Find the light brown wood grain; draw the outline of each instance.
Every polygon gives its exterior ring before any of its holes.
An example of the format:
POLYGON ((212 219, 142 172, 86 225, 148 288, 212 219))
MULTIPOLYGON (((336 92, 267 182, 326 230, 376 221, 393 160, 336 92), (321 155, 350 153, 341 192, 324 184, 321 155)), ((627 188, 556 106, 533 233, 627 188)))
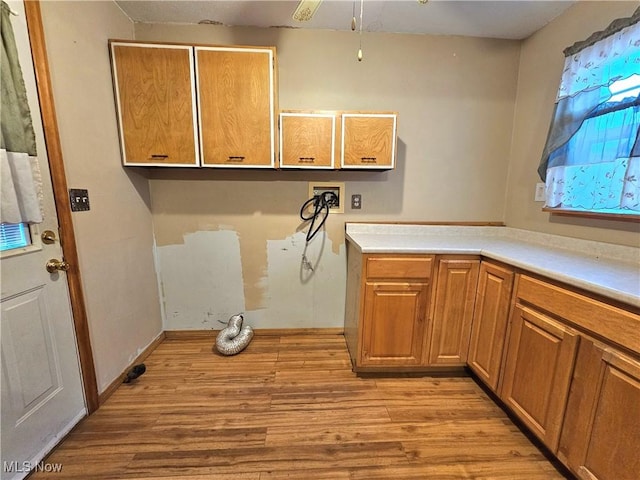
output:
POLYGON ((280 152, 280 165, 284 167, 311 168, 323 167, 332 168, 336 166, 335 150, 336 144, 336 115, 318 113, 305 115, 297 113, 293 115, 289 112, 283 112, 280 116, 280 125, 282 141, 280 152))
POLYGON ((516 294, 519 299, 533 304, 560 317, 564 321, 586 330, 591 334, 630 350, 636 354, 640 354, 640 316, 638 309, 630 306, 626 309, 619 308, 578 293, 526 275, 521 275, 516 294))
POLYGON ((275 58, 275 48, 264 47, 260 50, 237 48, 230 50, 226 48, 210 47, 196 47, 199 116, 203 159, 203 165, 248 166, 274 166, 275 158, 275 86, 271 79, 274 65, 271 60, 270 53, 275 58))
POLYGON ((579 338, 575 331, 528 307, 516 305, 511 316, 511 327, 504 369, 504 377, 500 395, 502 399, 534 434, 553 452, 557 451, 560 435, 579 338))
POLYGON ((508 320, 514 274, 513 269, 482 260, 480 268, 469 350, 468 362, 469 366, 480 379, 495 392, 498 387, 499 376, 508 320))
POLYGON ((429 283, 379 282, 367 282, 364 291, 364 304, 362 338, 362 351, 359 366, 412 366, 421 364, 426 326, 425 321, 430 292, 429 283))
POLYGON ((433 310, 429 349, 426 363, 430 365, 455 365, 462 366, 466 365, 468 352, 480 262, 478 258, 461 256, 453 257, 445 257, 438 258, 438 271, 433 302, 433 310))
POLYGON ((557 479, 564 478, 471 378, 404 377, 400 378, 360 377, 351 371, 344 339, 341 335, 296 335, 255 337, 245 351, 234 357, 217 356, 210 338, 165 339, 146 360, 147 372, 131 384, 123 384, 92 416, 85 418, 45 461, 62 464, 62 474, 34 473, 29 480, 52 478, 105 480, 109 479, 184 480, 222 479, 230 480, 331 479, 393 479, 510 478, 557 479))
POLYGON ((342 116, 344 134, 342 139, 343 149, 343 166, 350 168, 356 167, 367 168, 391 167, 395 164, 394 153, 394 147, 396 136, 396 131, 393 116, 370 113, 363 116, 350 116, 351 112, 342 116))
POLYGON ((117 89, 117 105, 123 138, 125 164, 174 164, 197 165, 194 108, 194 89, 191 62, 192 51, 189 47, 146 44, 114 44, 112 46, 112 58, 117 89))
POLYGON ((637 454, 640 444, 640 363, 612 349, 587 339, 581 339, 558 452, 558 456, 579 478, 594 478, 600 480, 635 479, 640 468, 640 458, 637 454))
POLYGON ((427 279, 431 277, 434 264, 435 263, 434 256, 408 255, 393 255, 386 254, 382 255, 368 255, 366 258, 366 278, 369 279, 427 279))

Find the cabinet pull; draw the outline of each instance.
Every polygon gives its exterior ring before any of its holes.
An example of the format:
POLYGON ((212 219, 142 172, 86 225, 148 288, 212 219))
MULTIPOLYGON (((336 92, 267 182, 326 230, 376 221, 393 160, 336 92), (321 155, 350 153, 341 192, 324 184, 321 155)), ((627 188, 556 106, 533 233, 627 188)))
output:
POLYGON ((361 157, 361 162, 364 163, 376 163, 377 161, 377 157, 361 157))
POLYGON ((302 163, 312 163, 315 161, 315 157, 299 157, 299 162, 302 163))
POLYGON ((166 159, 170 156, 166 154, 152 154, 151 157, 153 159, 166 159))
POLYGON ((228 158, 228 162, 243 162, 245 158, 244 156, 229 156, 228 158))

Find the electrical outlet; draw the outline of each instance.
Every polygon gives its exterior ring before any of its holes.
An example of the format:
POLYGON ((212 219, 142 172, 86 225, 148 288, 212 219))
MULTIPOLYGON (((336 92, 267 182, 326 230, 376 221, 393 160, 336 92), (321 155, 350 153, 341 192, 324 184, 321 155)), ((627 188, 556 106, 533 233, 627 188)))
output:
POLYGON ((361 209, 362 207, 362 198, 361 194, 353 194, 351 197, 351 209, 361 209))
POLYGON ((325 192, 332 192, 339 200, 330 206, 329 213, 344 213, 344 182, 309 182, 309 198, 322 194, 325 192))
POLYGON ((534 201, 539 202, 544 202, 546 199, 546 184, 541 182, 536 184, 535 194, 534 201))

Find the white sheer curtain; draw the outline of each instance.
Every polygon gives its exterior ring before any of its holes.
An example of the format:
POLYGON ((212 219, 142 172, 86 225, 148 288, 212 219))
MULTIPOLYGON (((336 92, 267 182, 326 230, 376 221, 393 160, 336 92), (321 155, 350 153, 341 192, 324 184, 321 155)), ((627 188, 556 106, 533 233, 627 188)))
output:
POLYGON ((11 20, 11 10, 4 0, 1 5, 1 27, 2 45, 0 61, 0 117, 1 121, 0 154, 0 223, 39 223, 43 221, 42 204, 42 186, 39 165, 36 157, 35 134, 33 130, 27 96, 18 56, 11 20))
POLYGON ((640 89, 631 89, 620 95, 611 92, 625 81, 629 85, 640 84, 640 25, 637 11, 631 19, 631 24, 583 48, 579 44, 576 53, 568 52, 557 98, 556 107, 539 172, 547 187, 546 203, 548 207, 588 210, 618 210, 640 212, 640 163, 638 137, 640 122, 640 89))
POLYGON ((4 149, 0 149, 0 193, 1 197, 0 210, 0 218, 2 223, 39 223, 43 221, 42 208, 42 190, 40 173, 37 158, 26 153, 14 152, 8 152, 4 149))

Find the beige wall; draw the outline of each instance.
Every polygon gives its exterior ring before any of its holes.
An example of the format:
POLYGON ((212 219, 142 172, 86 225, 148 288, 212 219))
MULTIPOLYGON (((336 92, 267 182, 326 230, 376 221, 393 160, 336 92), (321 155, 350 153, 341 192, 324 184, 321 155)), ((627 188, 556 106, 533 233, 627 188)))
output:
POLYGON ((89 190, 91 211, 73 213, 74 228, 76 234, 99 391, 103 391, 162 330, 161 316, 153 254, 152 222, 148 181, 133 171, 121 168, 107 45, 107 38, 133 38, 133 25, 114 2, 56 2, 46 1, 41 3, 54 95, 66 172, 69 188, 85 188, 89 190))
POLYGON ((337 327, 343 324, 346 267, 343 230, 345 221, 502 221, 519 57, 519 42, 444 36, 365 34, 363 39, 364 61, 357 62, 358 37, 355 33, 283 29, 232 28, 208 25, 162 25, 136 24, 136 39, 152 41, 218 44, 276 45, 279 62, 279 103, 281 109, 353 109, 398 111, 398 168, 388 172, 298 172, 286 171, 156 170, 150 173, 151 196, 161 286, 166 313, 165 328, 217 328, 234 313, 245 310, 247 321, 257 328, 337 327), (316 268, 312 275, 300 268, 304 239, 298 214, 301 204, 308 198, 307 181, 345 181, 347 195, 362 193, 363 209, 329 217, 327 238, 318 237, 307 253, 316 268))
POLYGON ((637 2, 595 1, 580 1, 544 28, 522 43, 518 88, 506 203, 505 220, 508 226, 549 233, 619 244, 636 246, 640 244, 638 234, 639 228, 637 223, 552 216, 541 211, 542 203, 534 203, 535 184, 540 181, 536 171, 545 142, 564 63, 563 49, 578 41, 586 39, 591 33, 604 29, 613 19, 630 16, 638 6, 637 2))

